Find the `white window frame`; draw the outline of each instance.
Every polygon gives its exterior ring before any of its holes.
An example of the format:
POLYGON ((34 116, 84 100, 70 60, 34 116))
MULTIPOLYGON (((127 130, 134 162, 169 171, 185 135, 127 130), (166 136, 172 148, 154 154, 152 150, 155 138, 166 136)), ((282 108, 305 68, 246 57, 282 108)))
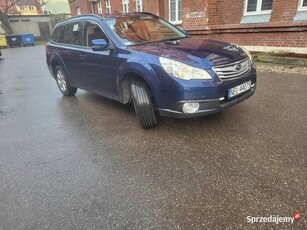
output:
POLYGON ((76 8, 77 15, 81 15, 82 13, 81 14, 81 9, 78 5, 76 8))
POLYGON ((303 4, 304 0, 300 0, 299 2, 298 11, 307 11, 307 6, 304 6, 303 8, 303 4))
POLYGON ((34 11, 35 9, 33 5, 29 5, 29 9, 30 11, 34 11))
POLYGON ((256 15, 265 14, 269 14, 273 11, 271 10, 261 10, 262 5, 262 1, 264 0, 257 0, 257 4, 256 11, 251 12, 247 12, 248 2, 248 0, 245 0, 245 4, 244 15, 256 15))
POLYGON ((136 12, 143 12, 143 0, 136 0, 136 12), (140 8, 140 11, 138 11, 138 8, 140 8))
POLYGON ((98 2, 97 6, 98 10, 98 14, 102 14, 103 13, 102 9, 102 5, 101 1, 99 2, 98 2))
POLYGON ((111 14, 112 13, 111 9, 111 5, 110 0, 105 0, 106 4, 106 12, 107 14, 111 14))
POLYGON ((129 13, 129 0, 122 0, 122 9, 123 13, 129 13), (124 10, 127 9, 127 11, 124 10))
POLYGON ((20 11, 24 11, 25 10, 25 6, 21 5, 18 7, 20 7, 20 11))
MULTIPOLYGON (((177 19, 180 17, 178 17, 179 15, 179 0, 175 0, 176 2, 176 7, 175 5, 176 10, 175 8, 176 14, 176 20, 174 21, 171 20, 171 0, 169 0, 169 20, 172 24, 177 25, 178 25, 182 24, 182 20, 177 19)), ((183 15, 182 16, 183 18, 183 15)))

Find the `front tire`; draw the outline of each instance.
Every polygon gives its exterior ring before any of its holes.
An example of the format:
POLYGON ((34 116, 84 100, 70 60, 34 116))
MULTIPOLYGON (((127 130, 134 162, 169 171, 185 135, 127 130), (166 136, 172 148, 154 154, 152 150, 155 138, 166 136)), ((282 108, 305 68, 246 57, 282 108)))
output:
POLYGON ((155 116, 153 104, 149 89, 147 85, 144 81, 138 80, 133 80, 131 83, 131 96, 134 106, 137 118, 142 128, 146 129, 154 127, 157 123, 156 116, 155 116))
POLYGON ((56 66, 55 71, 55 76, 57 84, 62 94, 66 96, 70 96, 74 95, 77 91, 77 88, 73 87, 70 86, 67 80, 67 79, 66 75, 61 66, 56 66))

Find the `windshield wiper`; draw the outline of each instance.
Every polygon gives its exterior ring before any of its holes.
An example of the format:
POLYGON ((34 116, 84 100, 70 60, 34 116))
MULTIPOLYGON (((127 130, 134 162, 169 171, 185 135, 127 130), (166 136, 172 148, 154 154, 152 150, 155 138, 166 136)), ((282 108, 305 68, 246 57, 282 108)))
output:
POLYGON ((161 42, 170 41, 174 41, 179 40, 184 38, 188 38, 186 37, 175 37, 177 38, 173 38, 165 39, 161 40, 161 42))
POLYGON ((135 43, 127 46, 138 46, 150 43, 152 42, 148 41, 147 42, 135 43))
POLYGON ((177 38, 172 38, 161 40, 150 41, 150 40, 145 42, 137 43, 129 45, 127 46, 138 46, 142 45, 155 43, 157 44, 163 42, 170 42, 179 40, 184 38, 188 38, 186 37, 175 37, 177 38))

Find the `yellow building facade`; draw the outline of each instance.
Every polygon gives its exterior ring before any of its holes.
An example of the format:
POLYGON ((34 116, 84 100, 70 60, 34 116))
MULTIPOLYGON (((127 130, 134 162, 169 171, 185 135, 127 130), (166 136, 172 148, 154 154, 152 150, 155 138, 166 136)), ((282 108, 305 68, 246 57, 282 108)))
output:
POLYGON ((16 11, 17 11, 19 15, 43 15, 43 13, 41 1, 37 0, 22 0, 16 4, 16 11))

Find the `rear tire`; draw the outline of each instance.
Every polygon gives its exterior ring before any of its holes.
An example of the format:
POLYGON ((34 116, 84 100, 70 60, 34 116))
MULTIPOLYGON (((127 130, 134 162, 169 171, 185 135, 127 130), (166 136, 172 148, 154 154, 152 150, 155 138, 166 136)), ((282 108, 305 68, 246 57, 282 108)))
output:
POLYGON ((60 67, 59 65, 55 67, 55 78, 58 86, 62 94, 66 96, 70 96, 74 95, 77 91, 77 88, 73 87, 70 86, 67 80, 67 77, 61 66, 60 67))
POLYGON ((146 129, 154 127, 157 123, 156 116, 155 116, 153 104, 149 88, 145 82, 140 80, 133 80, 131 83, 131 96, 139 123, 143 129, 146 129))

